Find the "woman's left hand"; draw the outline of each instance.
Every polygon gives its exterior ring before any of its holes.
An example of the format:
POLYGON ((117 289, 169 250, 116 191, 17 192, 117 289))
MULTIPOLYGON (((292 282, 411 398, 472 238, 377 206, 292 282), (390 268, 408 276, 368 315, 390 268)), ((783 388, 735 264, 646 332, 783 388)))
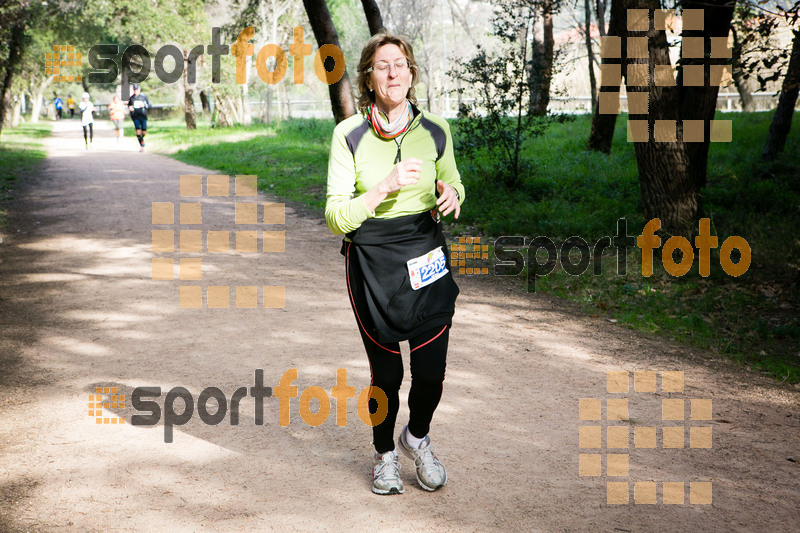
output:
POLYGON ((455 210, 454 218, 458 219, 460 212, 460 206, 457 192, 454 187, 439 180, 437 180, 436 184, 439 195, 436 204, 443 217, 446 216, 455 210))

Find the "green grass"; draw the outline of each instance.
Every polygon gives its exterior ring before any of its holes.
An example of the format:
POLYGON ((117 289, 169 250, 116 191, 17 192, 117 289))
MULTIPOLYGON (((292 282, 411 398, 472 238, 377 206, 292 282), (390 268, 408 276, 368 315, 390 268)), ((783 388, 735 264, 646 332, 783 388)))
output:
POLYGON ((327 162, 333 125, 333 120, 296 119, 273 125, 256 124, 246 128, 239 126, 231 128, 211 128, 205 123, 199 124, 197 130, 188 131, 180 121, 156 122, 148 133, 148 146, 164 150, 177 145, 190 145, 171 155, 178 160, 230 174, 257 174, 259 187, 290 201, 299 202, 320 212, 324 209, 327 162), (224 140, 228 137, 244 136, 252 133, 258 136, 245 140, 224 140))
POLYGON ((25 173, 34 170, 38 163, 45 158, 46 154, 42 148, 42 144, 38 141, 50 135, 51 125, 46 123, 22 124, 16 128, 4 127, 0 139, 0 228, 6 225, 6 211, 3 205, 12 200, 20 177, 25 173))
MULTIPOLYGON (((733 142, 710 145, 707 186, 702 190, 705 216, 711 219, 711 234, 718 236, 720 245, 730 235, 744 236, 753 251, 749 272, 735 279, 721 270, 718 252, 712 252, 710 277, 699 276, 696 260, 692 271, 678 278, 665 273, 658 258, 652 277, 642 276, 640 249, 629 249, 627 274, 618 276, 614 254, 604 254, 602 275, 569 275, 557 266, 555 271, 536 280, 535 289, 578 303, 589 314, 605 317, 627 327, 669 337, 731 358, 743 365, 755 367, 791 383, 800 382, 800 242, 796 236, 800 218, 800 168, 794 155, 800 151, 800 114, 795 114, 794 124, 783 156, 767 166, 758 161, 773 113, 731 114, 717 113, 717 118, 733 120, 733 142)), ((450 234, 480 236, 488 243, 500 235, 547 236, 560 246, 568 236, 580 236, 593 246, 599 237, 615 235, 617 219, 626 218, 630 235, 638 235, 644 223, 633 144, 626 142, 625 116, 619 117, 610 156, 585 150, 591 117, 581 116, 551 125, 543 136, 530 140, 525 149, 531 168, 520 191, 511 192, 492 183, 497 162, 484 153, 457 159, 467 191, 467 202, 457 223, 450 218, 450 234)), ((256 174, 263 189, 316 210, 323 210, 329 141, 334 124, 332 120, 291 120, 272 126, 258 124, 247 128, 210 129, 206 124, 189 133, 180 121, 153 122, 149 139, 157 149, 186 145, 172 156, 186 162, 232 174, 256 174), (257 135, 247 140, 235 140, 241 135, 257 135)), ((454 139, 460 141, 458 123, 453 123, 454 139)), ((493 268, 493 259, 483 265, 493 268)))

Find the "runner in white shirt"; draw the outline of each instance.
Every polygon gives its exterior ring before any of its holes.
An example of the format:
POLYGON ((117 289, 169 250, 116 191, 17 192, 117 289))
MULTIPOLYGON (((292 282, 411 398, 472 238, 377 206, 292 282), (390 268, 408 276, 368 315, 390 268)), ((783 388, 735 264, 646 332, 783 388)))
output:
POLYGON ((90 100, 90 94, 85 92, 82 96, 82 102, 78 105, 81 112, 81 122, 83 129, 83 133, 86 145, 87 151, 93 140, 93 115, 95 108, 93 104, 90 100))

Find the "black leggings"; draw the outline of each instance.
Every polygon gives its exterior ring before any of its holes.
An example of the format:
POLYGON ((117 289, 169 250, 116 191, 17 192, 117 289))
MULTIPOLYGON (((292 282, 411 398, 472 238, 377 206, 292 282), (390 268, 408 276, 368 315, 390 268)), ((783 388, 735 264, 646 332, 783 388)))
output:
MULTIPOLYGON (((380 342, 366 330, 369 319, 368 310, 360 284, 351 282, 351 269, 359 267, 350 263, 349 250, 346 259, 349 297, 370 364, 371 386, 378 387, 386 394, 388 401, 388 412, 384 421, 373 427, 373 441, 376 451, 380 454, 394 449, 394 429, 399 408, 399 392, 404 372, 400 349, 398 342, 386 343, 380 342)), ((420 439, 428 434, 433 415, 442 395, 450 326, 438 326, 409 339, 410 355, 411 385, 408 400, 410 414, 408 427, 412 435, 420 439)), ((370 413, 375 413, 378 407, 377 400, 371 399, 369 403, 370 413)))
POLYGON ((83 126, 83 132, 85 141, 87 141, 87 127, 88 129, 88 140, 89 142, 93 141, 93 123, 89 123, 88 126, 83 126))

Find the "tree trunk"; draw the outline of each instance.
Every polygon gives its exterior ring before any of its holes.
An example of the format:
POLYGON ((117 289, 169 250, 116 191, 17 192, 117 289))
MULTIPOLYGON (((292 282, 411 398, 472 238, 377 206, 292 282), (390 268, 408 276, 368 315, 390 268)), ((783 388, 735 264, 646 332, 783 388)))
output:
POLYGON ((31 123, 38 123, 40 118, 41 110, 42 92, 38 92, 34 93, 31 99, 31 117, 30 119, 31 123))
POLYGON ((285 92, 282 85, 279 85, 276 90, 276 115, 278 122, 286 118, 285 114, 286 108, 284 104, 284 100, 285 92))
POLYGON ((735 86, 740 97, 742 111, 747 112, 752 112, 756 111, 756 106, 752 94, 753 87, 745 70, 741 65, 742 51, 742 44, 734 25, 731 27, 733 38, 733 50, 732 55, 733 59, 732 72, 732 76, 735 86))
MULTIPOLYGON (((708 156, 710 144, 710 121, 714 119, 719 91, 719 86, 710 84, 710 65, 730 64, 730 59, 712 58, 706 53, 705 58, 695 60, 704 65, 704 87, 682 87, 683 69, 680 70, 677 85, 680 100, 681 110, 678 122, 680 133, 683 120, 703 120, 705 125, 704 132, 704 142, 692 142, 685 145, 690 161, 690 176, 695 185, 696 194, 706 185, 708 156)), ((703 36, 706 52, 710 47, 710 37, 728 38, 736 0, 690 0, 683 3, 685 9, 704 9, 704 31, 700 32, 683 31, 684 36, 703 36)), ((702 205, 698 203, 698 217, 702 215, 702 205)))
POLYGON ((377 4, 376 0, 362 0, 363 9, 368 23, 369 30, 371 35, 375 35, 377 33, 384 27, 379 7, 377 4))
POLYGON ((792 118, 800 87, 800 30, 794 30, 793 44, 792 51, 777 108, 770 126, 768 137, 761 156, 762 161, 770 161, 775 159, 779 153, 783 151, 791 125, 792 118))
POLYGON ((227 107, 229 116, 231 117, 232 123, 231 125, 238 123, 241 123, 241 120, 239 112, 239 106, 237 106, 237 102, 238 98, 236 99, 230 95, 226 95, 224 99, 224 105, 227 107))
POLYGON ((21 121, 21 109, 24 96, 24 92, 21 91, 19 96, 13 107, 13 111, 11 115, 11 127, 14 128, 18 127, 21 121))
POLYGON ((548 3, 542 7, 543 30, 543 39, 540 46, 535 46, 533 50, 536 64, 536 77, 535 88, 530 92, 529 113, 536 116, 546 116, 549 103, 554 49, 553 20, 552 5, 548 3))
POLYGON ((43 90, 36 93, 32 101, 32 106, 31 123, 38 123, 40 119, 42 111, 43 94, 43 90))
POLYGON ((281 113, 282 118, 287 120, 291 118, 291 102, 290 98, 286 84, 281 84, 279 88, 279 92, 281 95, 282 115, 281 113))
MULTIPOLYGON (((599 107, 593 110, 591 129, 587 147, 591 150, 610 154, 614 134, 617 114, 601 114, 599 107)), ((627 52, 626 43, 623 37, 626 26, 626 7, 622 0, 611 0, 611 6, 609 22, 608 36, 621 37, 621 57, 625 57, 627 52)), ((608 79, 604 80, 601 73, 601 85, 599 89, 600 93, 610 92, 619 93, 621 86, 609 83, 608 79)), ((601 65, 622 64, 621 58, 601 57, 601 65)), ((625 75, 624 69, 621 73, 625 75)))
MULTIPOLYGON (((710 138, 710 122, 714 117, 719 86, 709 84, 710 64, 721 64, 724 60, 710 58, 707 52, 703 58, 693 59, 683 58, 675 86, 657 86, 653 83, 649 84, 649 108, 646 114, 629 114, 631 119, 646 121, 648 136, 646 141, 635 142, 644 219, 660 218, 663 233, 691 238, 697 231, 697 221, 702 215, 702 206, 699 191, 705 186, 710 138), (683 69, 690 64, 703 65, 705 82, 701 87, 683 87, 683 69), (700 120, 703 125, 703 142, 683 142, 683 120, 700 120), (660 126, 674 123, 674 140, 655 141, 658 130, 653 131, 656 124, 660 126)), ((706 52, 710 47, 710 37, 728 37, 734 5, 726 0, 688 0, 683 3, 684 9, 704 9, 704 30, 686 30, 682 32, 684 47, 688 37, 702 37, 706 52)), ((671 65, 665 32, 651 29, 646 32, 627 31, 628 37, 648 35, 649 59, 625 59, 627 64, 647 62, 651 72, 656 65, 671 65)), ((629 97, 642 89, 633 85, 630 76, 625 77, 629 97)), ((634 0, 637 5, 625 7, 647 8, 649 3, 641 0, 634 0)))
MULTIPOLYGON (((318 45, 331 44, 340 48, 338 36, 325 0, 303 0, 304 5, 318 45)), ((345 69, 343 76, 338 82, 329 85, 329 90, 332 110, 336 123, 340 122, 356 113, 355 102, 347 70, 345 69)))
POLYGON ((742 111, 747 112, 756 112, 756 107, 755 101, 752 95, 752 84, 750 80, 742 69, 734 68, 732 72, 732 76, 735 86, 740 97, 742 111))
MULTIPOLYGON (((242 125, 247 126, 251 126, 251 119, 249 95, 249 86, 247 82, 242 85, 242 93, 241 97, 242 105, 241 115, 242 121, 242 125)), ((248 57, 246 63, 246 80, 250 79, 251 64, 248 57)))
POLYGON ((188 51, 184 49, 184 57, 186 64, 183 75, 184 95, 184 113, 187 130, 192 130, 196 129, 196 117, 194 108, 193 93, 193 89, 192 85, 188 80, 188 76, 187 72, 192 68, 191 63, 197 60, 190 57, 188 51))
POLYGON ((0 80, 0 134, 1 134, 7 111, 11 102, 11 88, 14 75, 21 60, 21 55, 24 36, 25 24, 23 21, 19 21, 10 31, 10 41, 6 44, 8 48, 8 52, 3 71, 2 80, 0 80))
POLYGON ((606 35, 605 20, 606 0, 596 0, 595 8, 596 12, 596 16, 598 31, 601 37, 606 35))
POLYGON ((216 122, 216 127, 229 127, 233 125, 233 124, 228 108, 223 100, 218 93, 215 92, 214 95, 215 110, 217 115, 216 122))
POLYGON ((201 101, 201 106, 204 113, 206 112, 210 112, 210 107, 208 97, 204 89, 199 92, 199 96, 201 101))
POLYGON ((31 123, 38 123, 41 115, 43 98, 44 93, 51 82, 52 78, 46 77, 42 79, 41 83, 36 86, 35 91, 33 88, 33 83, 31 86, 32 90, 31 109, 31 123))
POLYGON ((129 82, 128 69, 121 69, 120 78, 120 98, 123 103, 127 106, 128 101, 132 95, 132 91, 129 82))
POLYGON ((590 0, 584 0, 585 18, 585 42, 587 50, 588 64, 588 70, 590 85, 591 109, 593 113, 597 106, 597 91, 596 80, 594 70, 594 55, 592 50, 591 29, 591 4, 590 0))
POLYGON ((261 117, 263 123, 268 124, 272 122, 272 109, 273 89, 271 85, 267 87, 265 99, 262 108, 262 113, 261 117))

